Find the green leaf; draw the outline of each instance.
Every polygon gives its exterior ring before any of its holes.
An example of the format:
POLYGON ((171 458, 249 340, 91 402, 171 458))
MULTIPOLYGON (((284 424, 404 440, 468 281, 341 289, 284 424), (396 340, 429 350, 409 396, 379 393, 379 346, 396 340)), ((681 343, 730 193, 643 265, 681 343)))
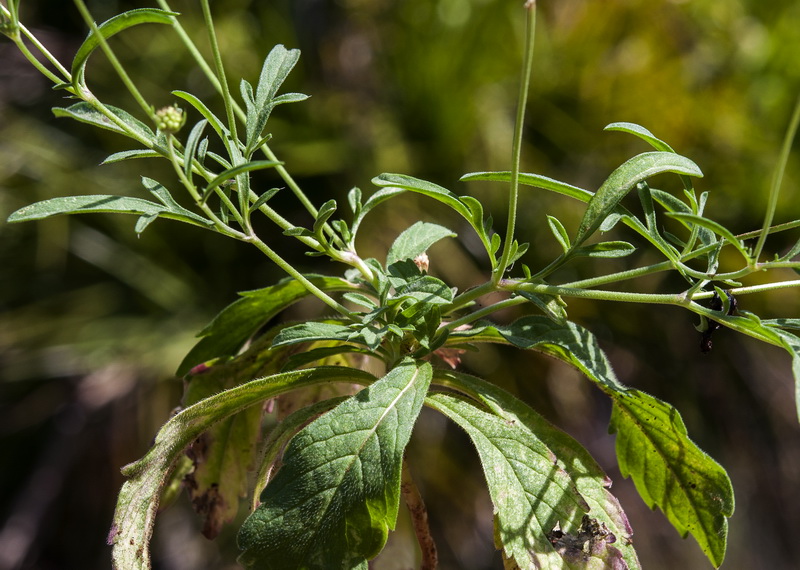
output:
MULTIPOLYGON (((202 534, 211 540, 217 536, 223 525, 233 521, 239 509, 240 498, 247 497, 250 469, 256 458, 256 444, 260 438, 263 406, 252 406, 239 413, 217 422, 195 440, 187 453, 191 457, 194 468, 183 480, 194 508, 203 519, 202 534)), ((276 374, 286 358, 286 349, 270 349, 268 337, 255 343, 241 356, 229 362, 211 367, 187 378, 185 391, 182 404, 185 408, 252 379, 276 374)))
POLYGON ((603 129, 606 131, 620 131, 632 134, 649 143, 654 148, 659 151, 675 153, 672 147, 662 140, 657 138, 647 129, 637 124, 626 122, 616 122, 608 125, 603 129))
POLYGON ((574 482, 558 464, 557 457, 525 426, 509 422, 504 418, 481 410, 473 404, 445 394, 433 394, 425 402, 447 416, 465 430, 478 451, 497 519, 499 537, 508 556, 514 559, 521 568, 561 569, 564 562, 548 538, 557 526, 567 532, 573 530, 589 507, 578 492, 574 482))
MULTIPOLYGON (((303 285, 290 277, 270 287, 240 293, 241 298, 224 308, 198 335, 201 339, 192 349, 179 366, 177 375, 182 376, 189 372, 192 367, 214 359, 233 356, 249 338, 253 335, 268 321, 274 317, 281 311, 309 294, 303 285)), ((359 287, 340 278, 314 275, 305 276, 316 286, 326 292, 345 291, 358 291, 359 287)))
POLYGON ((583 256, 597 258, 615 258, 628 256, 636 250, 636 247, 629 243, 624 241, 610 241, 597 243, 585 246, 581 246, 574 249, 572 254, 576 256, 583 256))
POLYGON ((550 229, 556 239, 562 247, 565 252, 570 249, 570 240, 567 232, 562 223, 555 217, 548 215, 547 218, 550 229))
MULTIPOLYGON (((128 135, 128 133, 104 115, 85 102, 80 102, 65 108, 53 108, 52 111, 55 117, 66 117, 121 134, 128 135)), ((141 141, 145 141, 155 145, 156 141, 155 135, 149 127, 125 111, 110 105, 105 105, 106 109, 119 119, 141 141)))
POLYGON ((706 218, 694 214, 673 212, 674 213, 667 213, 667 215, 676 219, 692 223, 704 228, 720 236, 736 248, 742 255, 748 263, 751 261, 750 254, 738 238, 736 238, 732 232, 720 224, 706 218))
POLYGON ((384 173, 372 179, 372 183, 380 187, 396 188, 415 192, 432 198, 445 204, 450 207, 466 219, 471 222, 472 218, 471 211, 457 195, 451 191, 434 183, 404 175, 384 173))
POLYGON ((201 227, 209 227, 211 223, 197 215, 187 211, 181 212, 174 211, 164 206, 145 200, 131 197, 104 195, 89 195, 87 196, 74 196, 54 198, 35 203, 24 207, 11 214, 8 219, 8 223, 36 220, 62 214, 109 213, 133 214, 162 217, 180 221, 201 227))
POLYGON ((157 158, 162 156, 159 152, 149 149, 135 149, 133 150, 123 151, 111 154, 99 164, 104 165, 119 162, 126 160, 144 158, 157 158))
POLYGON ((285 373, 258 379, 209 397, 184 409, 169 420, 159 431, 151 448, 143 458, 123 468, 123 475, 128 478, 120 491, 111 529, 108 536, 108 543, 112 546, 112 562, 114 570, 150 570, 149 544, 161 493, 176 462, 186 447, 213 424, 253 405, 291 390, 331 382, 370 384, 375 378, 365 372, 344 367, 321 367, 285 373))
MULTIPOLYGON (((548 190, 586 202, 590 200, 593 195, 590 191, 540 175, 528 173, 520 173, 519 183, 525 185, 548 190)), ((510 171, 499 171, 495 172, 477 172, 464 175, 460 180, 465 181, 489 181, 506 182, 510 181, 511 174, 510 171)))
POLYGON ((336 340, 344 342, 348 340, 352 334, 352 328, 338 323, 309 321, 282 329, 275 338, 273 342, 274 347, 299 343, 324 340, 336 340))
POLYGON ((614 171, 590 200, 579 227, 573 246, 579 245, 597 230, 608 215, 612 213, 625 195, 638 183, 657 174, 667 172, 674 172, 680 174, 702 177, 702 173, 695 163, 688 159, 674 153, 657 151, 640 154, 630 159, 614 171))
MULTIPOLYGON (((98 26, 98 31, 103 38, 107 39, 120 32, 135 25, 147 23, 172 24, 173 18, 179 15, 179 13, 150 8, 132 9, 115 16, 98 26)), ((74 86, 83 83, 86 64, 90 54, 101 44, 98 35, 91 31, 79 48, 73 60, 71 72, 74 86)))
POLYGON ((640 495, 650 508, 659 507, 682 536, 691 533, 713 565, 718 568, 722 563, 725 555, 728 525, 727 518, 733 514, 734 506, 733 487, 724 469, 689 440, 682 418, 673 407, 647 394, 634 390, 615 396, 609 431, 616 434, 616 450, 621 473, 626 477, 632 477, 640 495))
POLYGON ((361 223, 366 216, 373 208, 386 201, 405 192, 403 188, 382 188, 370 196, 360 209, 354 215, 351 232, 354 238, 357 234, 358 229, 361 223))
POLYGON ((440 225, 426 222, 418 221, 400 234, 395 240, 389 250, 387 255, 386 264, 388 266, 398 261, 409 259, 413 259, 425 252, 434 244, 440 240, 449 237, 456 237, 456 234, 447 228, 440 225))
POLYGON ((171 92, 174 96, 181 98, 191 104, 208 122, 222 141, 227 141, 229 137, 229 133, 228 128, 224 125, 223 121, 216 116, 199 98, 187 92, 176 90, 171 92))
MULTIPOLYGON (((620 463, 631 467, 628 471, 647 504, 658 506, 681 534, 691 533, 714 565, 722 564, 727 537, 727 520, 733 510, 732 486, 724 470, 689 439, 678 411, 668 404, 620 384, 596 339, 589 331, 571 322, 560 326, 543 317, 531 316, 522 318, 510 325, 477 327, 471 331, 456 331, 451 334, 451 342, 467 339, 471 342, 498 342, 502 339, 518 347, 538 350, 575 366, 615 401, 611 425, 618 433, 617 452, 625 455, 631 448, 642 454, 636 463, 627 455, 620 457, 620 463), (692 479, 686 479, 687 468, 692 470, 692 479), (669 482, 674 478, 673 483, 661 486, 659 482, 669 482)), ((742 317, 729 317, 727 320, 750 320, 742 317)), ((765 326, 750 321, 753 329, 765 326)))
POLYGON ((197 157, 202 134, 208 123, 207 119, 202 119, 195 124, 191 130, 186 142, 183 159, 184 163, 183 167, 185 176, 189 178, 192 170, 193 162, 196 157, 202 165, 202 161, 197 157))
POLYGON ((207 184, 202 196, 202 201, 205 201, 208 197, 215 189, 228 180, 234 179, 238 176, 252 171, 273 168, 283 163, 277 161, 259 160, 261 161, 252 161, 232 167, 219 174, 207 184))
MULTIPOLYGON (((476 377, 452 371, 435 371, 433 382, 467 395, 480 403, 504 420, 509 429, 517 429, 530 432, 555 455, 557 466, 567 472, 572 479, 580 495, 590 507, 589 516, 606 527, 616 541, 598 540, 599 536, 592 536, 587 540, 584 549, 598 565, 586 564, 590 568, 639 569, 640 565, 631 540, 632 530, 627 518, 618 501, 609 491, 612 482, 590 454, 583 446, 567 434, 551 424, 526 404, 494 384, 476 377), (620 564, 620 555, 624 562, 620 564)), ((529 540, 523 544, 523 534, 514 532, 514 526, 499 528, 500 533, 505 533, 507 537, 503 542, 508 553, 509 547, 530 549, 532 544, 529 540)), ((560 521, 563 530, 570 531, 566 521, 560 521)), ((559 551, 563 555, 568 553, 559 551)))
POLYGON ((270 52, 264 62, 254 98, 251 87, 248 91, 242 90, 242 94, 246 107, 246 128, 247 154, 251 152, 256 148, 255 143, 261 136, 274 106, 281 103, 304 100, 307 96, 299 94, 287 94, 281 99, 276 100, 275 96, 278 90, 298 61, 300 56, 300 51, 296 49, 288 50, 282 45, 278 43, 270 52))
POLYGON ((244 522, 239 534, 239 545, 244 551, 238 560, 246 568, 343 568, 366 567, 366 561, 377 555, 385 544, 389 530, 394 528, 399 507, 401 470, 403 453, 424 400, 432 375, 430 364, 406 359, 384 377, 313 422, 293 438, 285 455, 283 466, 261 495, 262 505, 244 522))
POLYGON ((546 295, 541 295, 525 291, 517 291, 518 295, 530 301, 534 304, 549 318, 560 325, 566 325, 567 321, 567 314, 562 300, 558 297, 546 295))

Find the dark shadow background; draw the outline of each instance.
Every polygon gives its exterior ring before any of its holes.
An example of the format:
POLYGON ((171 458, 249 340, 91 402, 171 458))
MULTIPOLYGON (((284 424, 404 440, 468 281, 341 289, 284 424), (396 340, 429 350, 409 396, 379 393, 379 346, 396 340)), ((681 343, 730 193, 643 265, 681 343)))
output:
MULTIPOLYGON (((282 276, 253 249, 189 227, 160 221, 137 239, 130 217, 82 216, 11 226, 0 221, 0 490, 0 569, 64 570, 109 568, 108 532, 123 465, 140 457, 180 399, 182 387, 172 374, 200 328, 241 290, 266 286, 282 276)), ((505 187, 457 182, 463 172, 508 169, 523 25, 519 0, 279 0, 268 2, 217 0, 213 4, 232 85, 242 76, 255 81, 264 57, 276 42, 303 49, 303 58, 284 89, 313 95, 306 103, 278 107, 270 122, 274 149, 317 205, 357 185, 369 193, 371 177, 382 172, 404 172, 480 198, 503 230, 505 187)), ((738 233, 760 227, 770 180, 800 80, 800 3, 789 0, 541 1, 536 57, 522 168, 594 190, 625 159, 649 148, 629 135, 601 132, 610 121, 641 123, 700 165, 706 175, 697 188, 710 191, 709 214, 738 233)), ((676 308, 570 301, 569 315, 598 335, 622 381, 676 405, 693 439, 729 471, 737 495, 725 569, 793 568, 799 558, 800 440, 788 355, 726 330, 715 334, 713 353, 701 355, 693 316, 676 308)), ((110 152, 131 148, 127 140, 52 116, 50 107, 69 105, 3 40, 0 53, 0 219, 32 201, 60 195, 106 193, 146 196, 138 178, 143 174, 178 188, 165 163, 149 160, 97 167, 110 152)), ((632 522, 644 569, 710 568, 693 539, 682 540, 659 512, 651 512, 616 470, 607 399, 570 368, 534 354, 491 347, 465 359, 465 367, 515 392, 587 446, 605 467, 632 522)), ((444 568, 485 569, 503 567, 492 543, 491 506, 468 438, 436 414, 424 412, 410 448, 415 474, 428 504, 444 568)), ((172 88, 209 98, 212 91, 166 26, 147 26, 116 36, 112 44, 147 97, 157 106, 173 103, 172 88)), ((486 261, 472 255, 466 228, 430 203, 404 197, 376 211, 360 254, 382 258, 394 237, 416 219, 436 220, 462 233, 461 239, 431 249, 432 271, 462 289, 485 279, 486 261)), ((154 542, 154 567, 166 570, 235 568, 235 531, 227 531, 213 544, 202 538, 184 499, 160 515, 154 542)), ((520 240, 534 243, 526 264, 538 268, 558 251, 544 217, 549 212, 574 229, 583 210, 565 198, 525 190, 520 205, 520 240)), ((23 1, 24 20, 66 64, 86 32, 70 2, 23 1)), ((767 317, 799 316, 796 290, 740 298, 740 307, 767 317)), ((87 72, 94 92, 119 106, 134 108, 101 54, 96 54, 87 72)), ((776 222, 797 218, 800 161, 795 150, 788 166, 776 222)), ((306 257, 276 231, 264 228, 271 245, 300 267, 333 274, 341 269, 306 257)), ((409 539, 404 517, 377 568, 410 568, 416 563, 399 552, 409 539)), ((185 25, 205 50, 197 2, 174 1, 185 25)), ((645 291, 680 291, 681 281, 667 276, 624 285, 645 291)), ((98 21, 144 2, 88 1, 98 21)), ((565 280, 625 267, 607 260, 602 267, 581 263, 562 275, 565 280)), ((276 208, 301 223, 309 223, 287 194, 276 198, 276 208)), ((795 232, 768 240, 769 252, 785 252, 800 236, 795 232)), ((676 179, 656 179, 656 186, 679 192, 676 179)), ((259 173, 260 184, 273 184, 271 173, 259 173)))

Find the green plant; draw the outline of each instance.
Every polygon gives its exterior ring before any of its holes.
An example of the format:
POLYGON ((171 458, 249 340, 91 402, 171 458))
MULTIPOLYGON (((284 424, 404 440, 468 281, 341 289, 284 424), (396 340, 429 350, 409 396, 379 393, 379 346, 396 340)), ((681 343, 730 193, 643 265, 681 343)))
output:
MULTIPOLYGON (((691 533, 715 566, 723 560, 733 492, 725 471, 689 440, 677 410, 664 402, 619 384, 592 333, 568 320, 565 299, 575 298, 679 305, 701 316, 698 328, 706 347, 718 323, 788 350, 799 378, 797 319, 763 319, 736 309, 732 299, 749 293, 799 285, 795 279, 744 286, 738 281, 756 272, 796 268, 800 242, 783 255, 761 262, 766 235, 800 226, 798 221, 772 226, 778 192, 800 111, 792 118, 761 230, 738 236, 705 215, 708 194, 695 192, 691 178, 702 176, 699 167, 640 126, 616 122, 607 129, 632 133, 656 149, 634 157, 614 171, 595 193, 519 170, 522 128, 533 49, 536 2, 528 2, 528 33, 510 172, 474 173, 463 178, 509 183, 509 205, 504 238, 494 232, 480 202, 429 182, 397 174, 382 174, 372 181, 379 189, 366 199, 357 188, 348 193, 349 215, 337 220, 335 200, 315 208, 267 146, 266 124, 275 105, 304 100, 304 94, 276 94, 300 55, 279 45, 267 57, 257 85, 239 84, 243 110, 229 91, 207 1, 202 3, 214 57, 213 69, 197 59, 223 97, 225 118, 217 117, 203 102, 186 92, 173 92, 202 116, 183 143, 176 136, 187 115, 175 106, 157 112, 143 99, 105 41, 135 24, 170 24, 197 55, 169 6, 128 12, 95 27, 81 0, 76 4, 92 30, 67 71, 18 22, 18 0, 3 10, 3 30, 56 86, 82 102, 55 113, 126 135, 145 147, 111 155, 106 162, 148 157, 167 157, 193 208, 183 207, 161 183, 143 177, 143 184, 157 201, 131 197, 90 195, 43 201, 15 212, 8 221, 34 220, 57 214, 101 212, 136 214, 138 234, 158 217, 177 220, 253 244, 291 277, 284 282, 244 294, 201 332, 201 339, 178 368, 189 380, 183 410, 164 426, 149 454, 128 468, 110 538, 117 568, 148 567, 148 540, 162 494, 188 476, 197 505, 202 503, 209 536, 234 515, 247 480, 243 467, 259 456, 262 460, 252 497, 255 510, 239 532, 245 567, 362 567, 381 550, 396 519, 402 489, 406 502, 418 505, 408 471, 403 469, 403 451, 422 405, 434 408, 461 426, 476 445, 496 511, 496 533, 509 567, 638 567, 624 513, 607 489, 605 474, 581 446, 520 401, 483 380, 432 364, 457 364, 458 351, 492 342, 541 351, 575 366, 611 398, 620 468, 634 480, 647 505, 658 506, 681 534, 691 533), (439 240, 456 236, 442 225, 418 221, 396 239, 383 262, 359 257, 355 243, 364 219, 377 205, 410 191, 445 204, 466 220, 483 245, 492 272, 484 284, 460 293, 429 273, 426 251, 439 240), (553 191, 587 204, 577 231, 570 232, 552 215, 546 219, 563 253, 540 269, 522 264, 528 246, 514 240, 520 185, 553 191), (252 218, 262 214, 315 256, 323 256, 349 267, 343 278, 302 273, 280 257, 254 230, 252 218), (85 64, 98 47, 106 53, 156 131, 126 111, 97 101, 86 83, 85 64), (646 247, 666 260, 571 283, 557 280, 559 268, 582 259, 629 256, 646 247), (255 188, 250 172, 273 168, 310 214, 309 228, 295 226, 269 206, 278 189, 255 188), (624 292, 599 288, 666 270, 677 272, 687 285, 677 293, 624 292), (281 310, 305 296, 317 296, 334 314, 298 324, 284 323, 257 334, 281 310), (258 445, 263 402, 275 396, 297 407, 258 445), (295 400, 288 392, 334 384, 366 386, 355 395, 295 400), (540 311, 506 326, 483 320, 500 309, 526 303, 540 311), (682 197, 650 187, 648 180, 659 173, 678 173, 685 189, 682 197), (589 241, 620 223, 630 228, 638 245, 623 241, 589 241), (721 271, 719 258, 726 248, 742 259, 739 269, 721 271), (641 215, 621 206, 622 199, 635 188, 642 205, 641 215), (484 295, 501 292, 508 298, 480 309, 474 303, 484 295), (27 50, 24 37, 58 70, 53 74, 27 50), (379 376, 363 370, 364 356, 386 368, 379 376), (673 233, 661 228, 671 217, 673 233)), ((426 566, 436 564, 423 516, 416 518, 426 566)))

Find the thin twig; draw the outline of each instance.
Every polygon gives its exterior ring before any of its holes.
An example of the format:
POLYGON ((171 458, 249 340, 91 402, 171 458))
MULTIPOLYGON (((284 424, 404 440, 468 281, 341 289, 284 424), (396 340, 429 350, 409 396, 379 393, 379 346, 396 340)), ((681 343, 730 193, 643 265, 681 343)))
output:
POLYGON ((422 558, 420 570, 433 570, 437 568, 438 562, 438 557, 436 545, 431 534, 428 519, 427 509, 418 488, 414 482, 406 461, 404 459, 402 469, 401 490, 404 501, 410 513, 416 536, 422 552, 422 558))

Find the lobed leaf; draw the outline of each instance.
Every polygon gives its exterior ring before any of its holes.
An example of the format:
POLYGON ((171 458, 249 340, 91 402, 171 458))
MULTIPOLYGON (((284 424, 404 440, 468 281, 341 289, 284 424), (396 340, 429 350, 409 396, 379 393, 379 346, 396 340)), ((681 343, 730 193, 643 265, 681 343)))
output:
POLYGON ((734 498, 732 485, 724 469, 689 440, 682 418, 675 408, 647 394, 632 389, 615 396, 609 432, 616 434, 616 453, 622 476, 633 478, 638 492, 649 508, 659 507, 682 536, 691 533, 714 566, 719 567, 724 560, 728 528, 727 517, 733 516, 734 498))
MULTIPOLYGON (((733 512, 733 495, 731 483, 723 468, 698 448, 688 437, 679 413, 670 405, 638 391, 631 390, 620 384, 596 339, 588 330, 570 322, 562 327, 543 317, 529 315, 507 326, 490 325, 451 333, 451 343, 465 338, 472 342, 507 342, 519 347, 541 351, 575 366, 612 398, 614 405, 611 426, 617 433, 617 448, 620 464, 631 468, 623 473, 633 477, 638 490, 648 504, 659 507, 674 527, 684 536, 689 531, 714 565, 721 564, 727 541, 727 519, 733 512), (639 453, 638 464, 626 456, 629 449, 634 449, 639 453), (684 469, 692 469, 692 480, 685 478, 684 469), (660 481, 668 481, 676 477, 674 484, 659 486, 660 481)), ((753 322, 751 328, 766 328, 753 322)), ((743 317, 729 317, 728 319, 750 320, 743 317)))
MULTIPOLYGON (((506 421, 507 429, 531 433, 555 455, 557 466, 570 476, 580 495, 589 507, 588 516, 607 532, 590 534, 583 543, 583 548, 577 551, 573 542, 572 548, 557 549, 568 565, 580 557, 586 565, 576 564, 579 568, 613 568, 619 570, 639 570, 640 566, 632 541, 632 529, 618 500, 610 493, 611 481, 587 450, 570 436, 549 422, 525 403, 494 384, 473 376, 451 371, 436 371, 433 382, 469 396, 506 421)), ((531 548, 531 541, 523 541, 523 536, 511 534, 502 544, 513 543, 521 548, 531 548)), ((573 538, 575 529, 566 521, 558 521, 562 531, 572 532, 573 538)), ((501 528, 500 532, 509 532, 513 527, 501 528)), ((524 555, 516 561, 528 559, 524 555)), ((510 556, 510 549, 506 547, 506 553, 510 556)), ((551 531, 550 536, 556 538, 551 531)))
POLYGON ((246 568, 366 568, 366 561, 377 555, 385 544, 389 530, 394 528, 399 505, 401 468, 404 450, 424 400, 432 375, 430 364, 406 359, 382 378, 313 422, 294 436, 286 452, 283 466, 261 494, 261 504, 244 523, 239 532, 239 544, 243 551, 238 561, 246 568))

